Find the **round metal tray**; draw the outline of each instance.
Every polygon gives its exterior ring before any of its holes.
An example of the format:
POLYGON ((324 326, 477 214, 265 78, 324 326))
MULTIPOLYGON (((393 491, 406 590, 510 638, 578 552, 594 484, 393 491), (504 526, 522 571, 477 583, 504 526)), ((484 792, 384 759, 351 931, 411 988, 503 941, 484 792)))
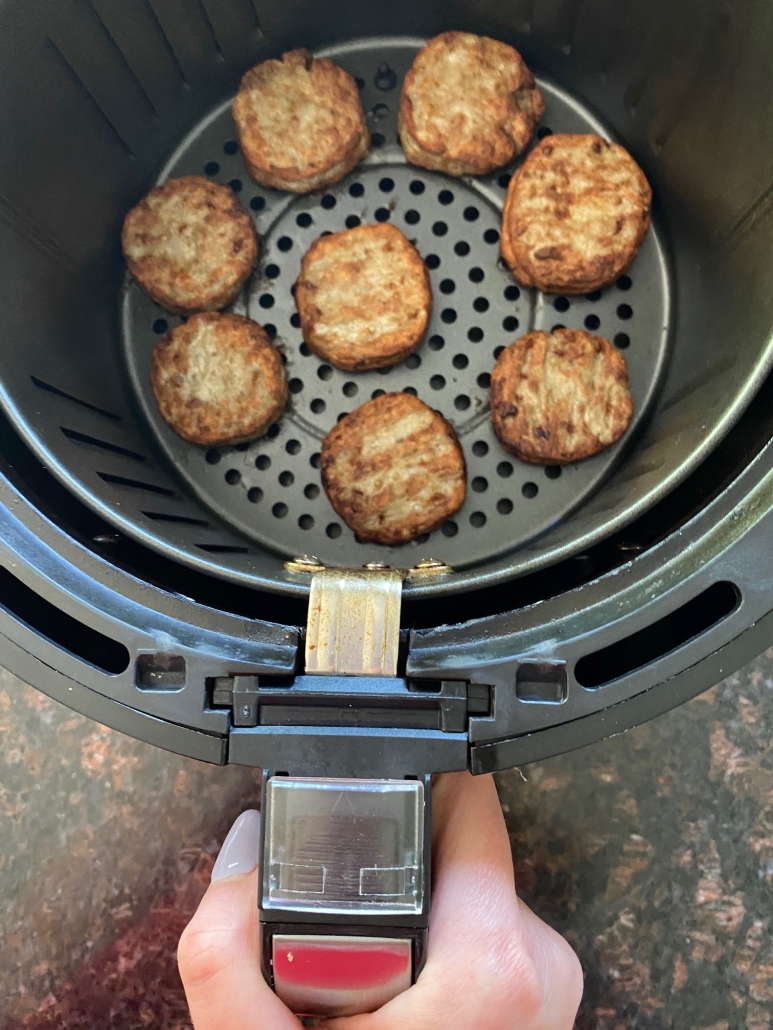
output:
MULTIPOLYGON (((161 335, 181 320, 165 313, 131 280, 123 296, 123 340, 126 363, 139 403, 165 455, 201 501, 234 529, 267 549, 288 556, 311 552, 328 564, 359 565, 374 558, 402 566, 431 553, 458 569, 481 565, 533 540, 582 504, 614 470, 651 409, 665 365, 669 334, 670 294, 668 267, 658 229, 653 227, 632 270, 611 287, 583 298, 552 297, 518 287, 499 257, 499 224, 511 168, 483 179, 455 179, 407 165, 396 137, 397 85, 421 42, 369 40, 325 51, 383 99, 368 107, 374 145, 365 163, 332 188, 300 197, 257 187, 248 176, 239 151, 229 102, 217 109, 184 140, 159 178, 200 173, 232 186, 254 218, 261 242, 258 268, 232 309, 247 314, 268 329, 286 362, 291 397, 286 412, 264 438, 248 445, 204 451, 179 439, 161 419, 150 386, 150 356, 161 335), (360 543, 334 512, 321 487, 318 469, 321 441, 340 416, 385 391, 409 391, 440 411, 456 427, 468 466, 468 494, 463 508, 437 531, 396 549, 360 543), (389 220, 415 242, 430 271, 434 306, 426 338, 416 353, 392 368, 363 373, 343 373, 320 361, 303 343, 292 292, 303 254, 317 236, 359 224, 389 220), (589 329, 607 337, 626 353, 635 408, 634 422, 623 440, 593 459, 566 467, 543 468, 522 464, 504 451, 491 429, 488 382, 499 351, 528 330, 558 326, 589 329)), ((552 84, 540 82, 548 103, 537 136, 555 132, 608 132, 590 112, 552 84)))

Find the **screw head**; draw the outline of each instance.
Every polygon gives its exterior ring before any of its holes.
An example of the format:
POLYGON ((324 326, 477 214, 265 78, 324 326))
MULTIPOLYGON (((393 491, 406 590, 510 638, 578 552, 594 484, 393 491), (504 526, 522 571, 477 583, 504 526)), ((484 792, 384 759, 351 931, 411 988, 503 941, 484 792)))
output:
POLYGON ((441 560, 432 558, 427 558, 419 561, 408 572, 409 577, 431 576, 445 574, 453 572, 453 569, 441 560))
POLYGON ((324 570, 325 566, 316 556, 310 555, 301 555, 284 563, 284 567, 286 571, 291 572, 312 573, 324 570))
POLYGON ((367 563, 363 566, 366 570, 375 571, 385 571, 390 569, 390 565, 386 563, 377 561, 367 563))

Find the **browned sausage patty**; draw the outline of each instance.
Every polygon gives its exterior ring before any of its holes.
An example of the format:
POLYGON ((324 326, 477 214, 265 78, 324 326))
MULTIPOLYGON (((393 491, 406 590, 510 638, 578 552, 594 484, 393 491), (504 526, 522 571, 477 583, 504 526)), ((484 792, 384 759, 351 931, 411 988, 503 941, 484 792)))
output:
POLYGON ((207 447, 244 442, 263 435, 283 411, 287 397, 286 375, 280 355, 261 326, 247 318, 234 314, 205 313, 194 316, 168 333, 152 352, 151 383, 162 416, 175 432, 190 443, 207 447))
POLYGON ((398 119, 398 131, 407 158, 412 163, 452 175, 486 174, 509 162, 526 147, 544 110, 544 99, 522 57, 514 48, 496 40, 463 32, 446 32, 429 41, 419 53, 404 80, 398 119))
POLYGON ((362 226, 316 239, 303 258, 295 293, 304 340, 318 356, 343 370, 358 371, 391 365, 405 358, 419 345, 428 324, 432 300, 428 271, 417 250, 396 227, 388 224, 362 226))
POLYGON ((435 529, 460 508, 466 496, 466 468, 462 451, 452 426, 439 414, 411 394, 386 394, 359 407, 339 422, 324 439, 321 452, 321 471, 323 487, 335 511, 362 540, 390 545, 400 544, 435 529))
POLYGON ((221 309, 235 299, 251 272, 258 253, 257 237, 251 217, 239 204, 233 190, 198 176, 187 176, 169 180, 152 190, 125 218, 122 235, 123 251, 131 274, 157 302, 173 313, 184 315, 199 311, 221 309))
POLYGON ((254 179, 261 185, 301 193, 338 181, 360 162, 369 149, 370 138, 356 83, 352 76, 327 58, 314 58, 305 48, 284 53, 282 60, 272 59, 257 65, 245 74, 233 104, 233 113, 246 166, 254 179))
POLYGON ((551 293, 581 294, 594 291, 610 283, 627 270, 635 260, 650 225, 652 192, 643 172, 623 147, 593 135, 552 135, 538 144, 512 178, 504 207, 501 240, 502 255, 519 283, 551 293))
POLYGON ((634 411, 624 357, 606 339, 579 330, 557 329, 552 332, 532 331, 511 344, 499 357, 491 378, 491 407, 493 424, 497 436, 507 450, 523 461, 535 464, 567 464, 599 453, 619 439, 629 426, 634 411))

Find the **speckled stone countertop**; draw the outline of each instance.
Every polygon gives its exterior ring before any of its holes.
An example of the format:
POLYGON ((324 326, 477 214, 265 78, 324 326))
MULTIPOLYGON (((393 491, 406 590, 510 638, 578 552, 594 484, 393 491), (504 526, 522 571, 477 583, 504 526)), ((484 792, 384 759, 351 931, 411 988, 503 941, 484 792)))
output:
MULTIPOLYGON (((534 909, 569 939, 581 957, 587 983, 576 1030, 768 1030, 773 1002, 773 648, 741 672, 680 709, 621 737, 497 778, 511 837, 519 892, 534 909)), ((217 849, 235 815, 258 802, 259 773, 235 768, 213 768, 155 750, 79 717, 0 670, 0 1007, 0 1024, 9 1030, 55 1028, 186 1030, 190 1025, 174 962, 175 942, 205 888, 217 849)))

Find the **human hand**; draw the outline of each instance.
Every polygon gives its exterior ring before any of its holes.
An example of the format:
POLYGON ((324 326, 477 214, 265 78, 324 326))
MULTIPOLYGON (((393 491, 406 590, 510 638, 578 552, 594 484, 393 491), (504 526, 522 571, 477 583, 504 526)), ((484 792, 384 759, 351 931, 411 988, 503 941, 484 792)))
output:
MULTIPOLYGON (((582 992, 582 972, 576 956, 567 943, 516 897, 509 840, 492 777, 456 773, 439 775, 433 788, 433 889, 426 964, 416 984, 373 1013, 320 1021, 325 1030, 498 1030, 571 1030, 582 992)), ((299 1030, 300 1022, 267 986, 260 970, 258 908, 259 813, 246 811, 234 824, 213 870, 213 881, 180 942, 177 959, 196 1030, 299 1030)))

